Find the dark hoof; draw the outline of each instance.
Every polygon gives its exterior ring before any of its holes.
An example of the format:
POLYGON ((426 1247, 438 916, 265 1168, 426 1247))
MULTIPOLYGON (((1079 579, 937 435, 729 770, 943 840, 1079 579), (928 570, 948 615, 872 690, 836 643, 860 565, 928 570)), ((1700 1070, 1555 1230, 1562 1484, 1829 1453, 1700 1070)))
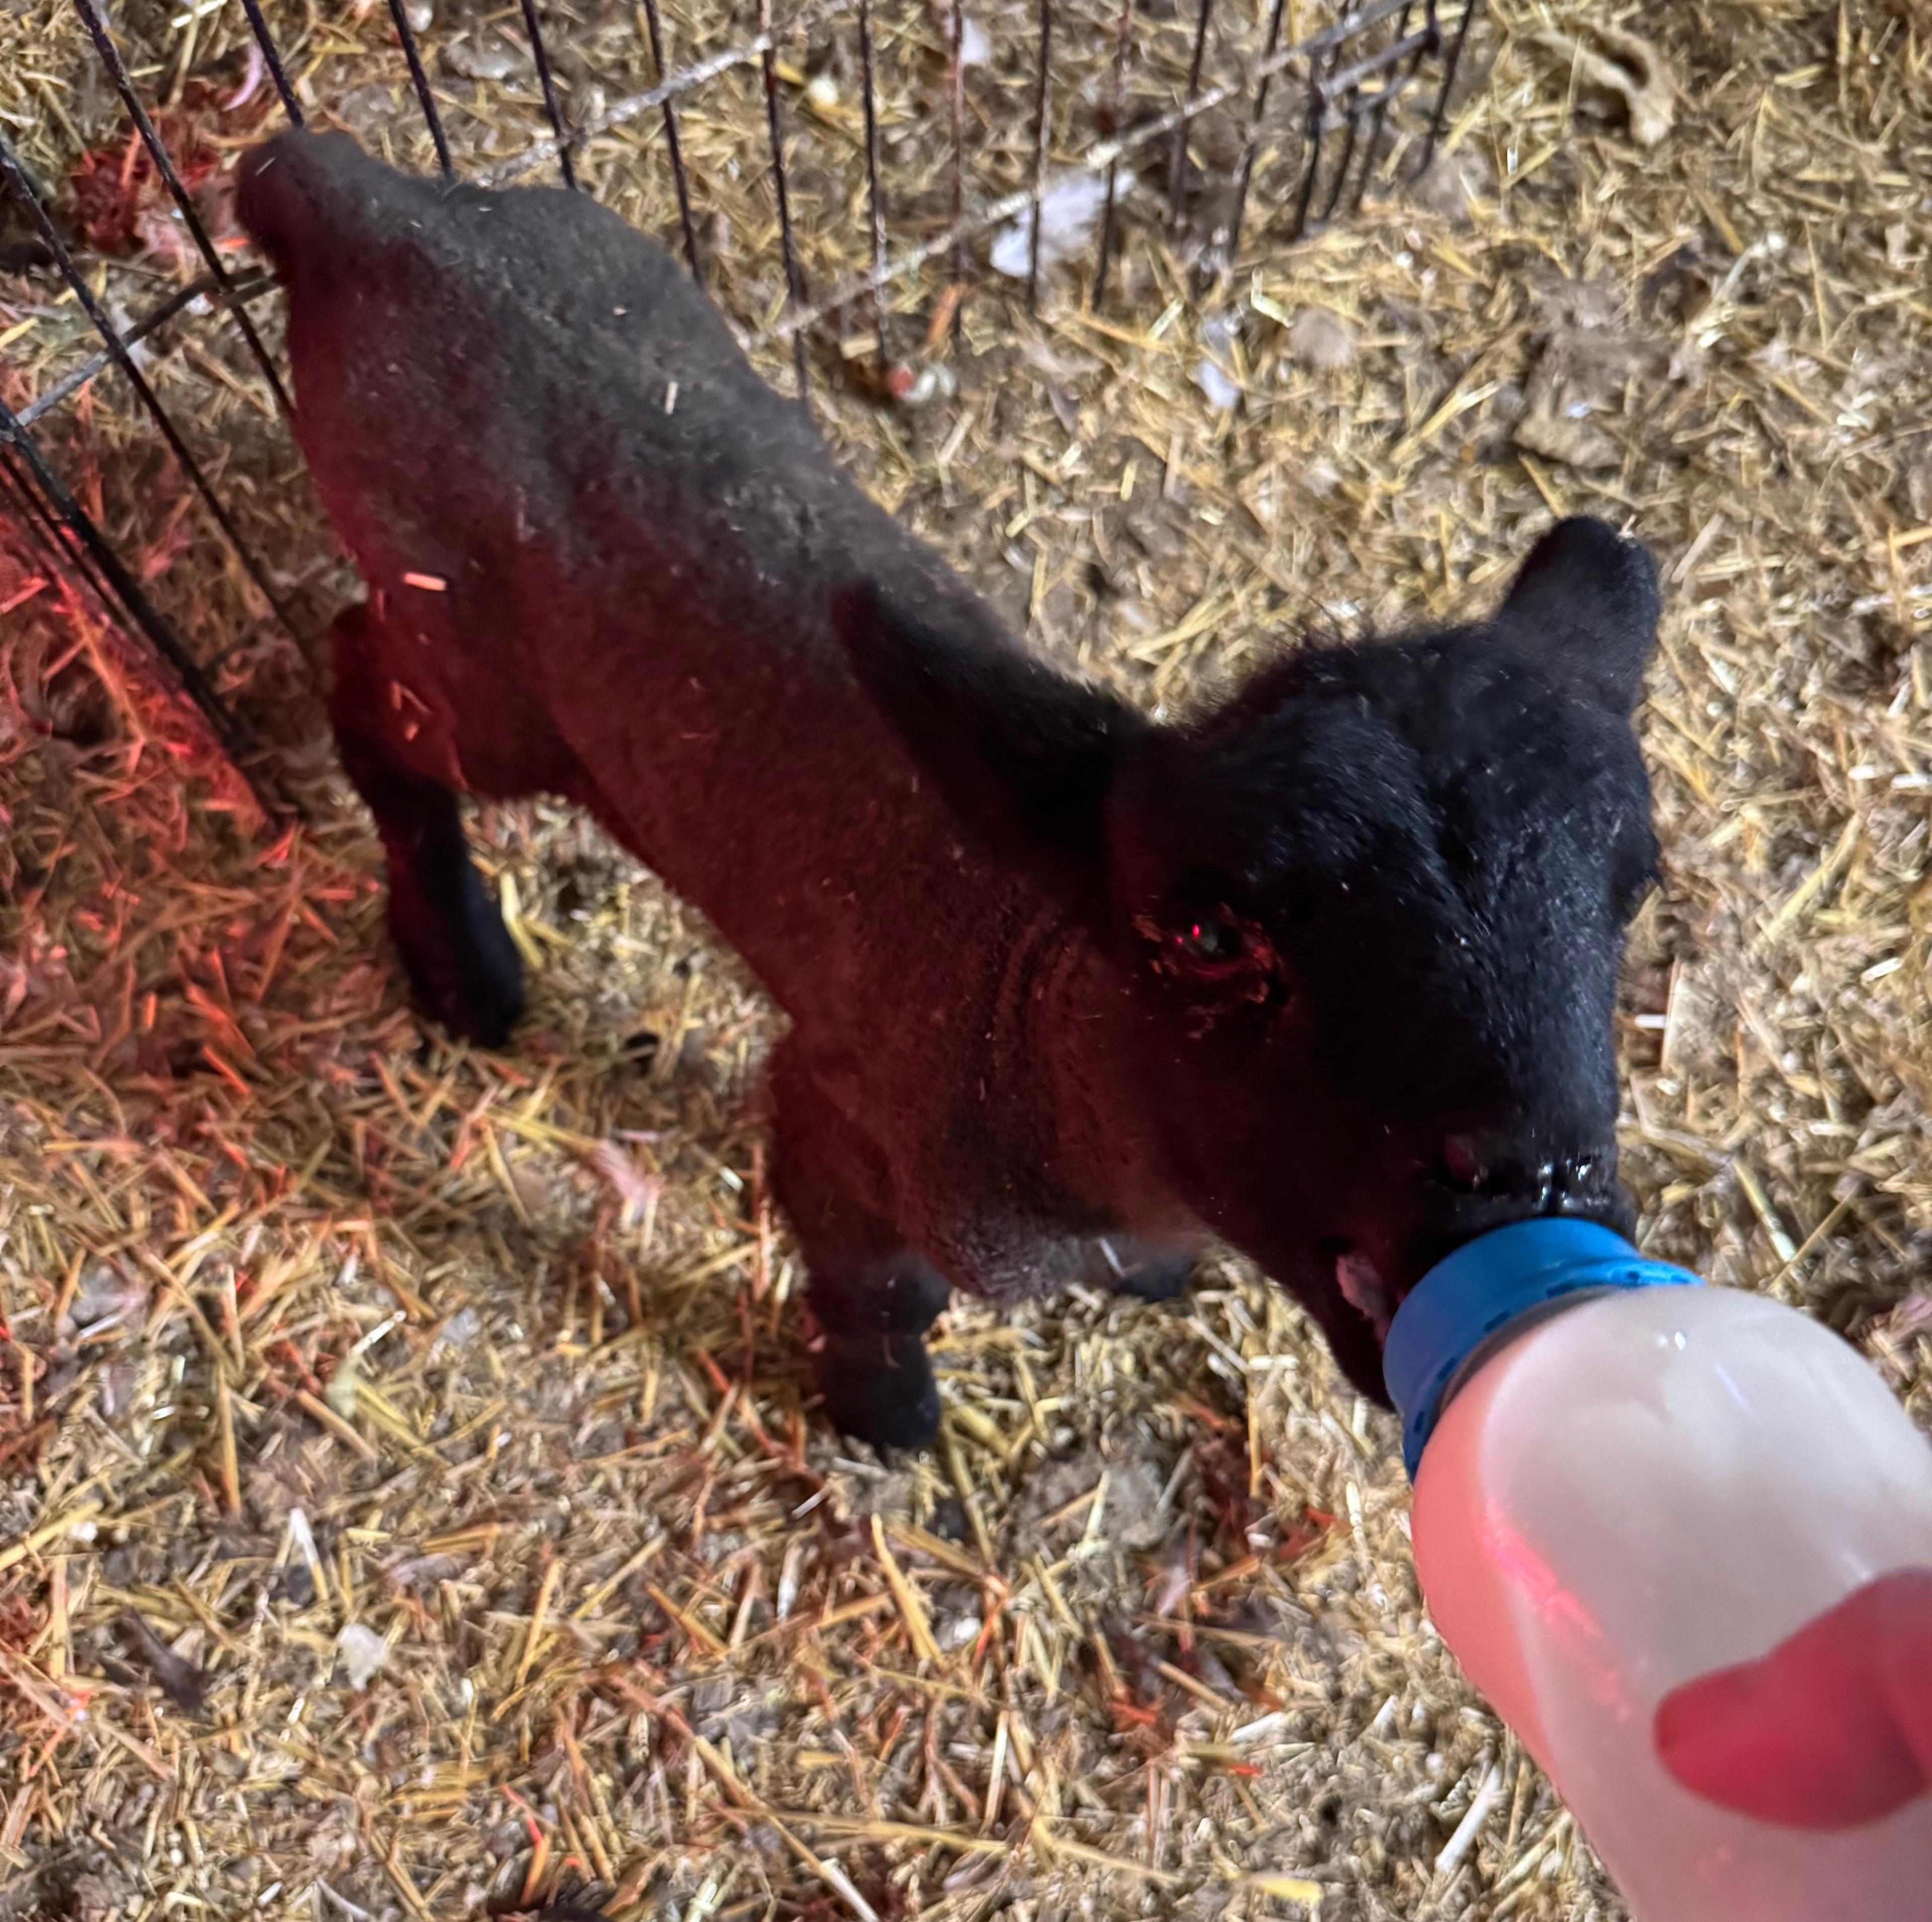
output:
POLYGON ((841 1432, 868 1443, 878 1450, 916 1450, 930 1444, 937 1435, 942 1411, 937 1384, 923 1341, 917 1336, 878 1336, 851 1339, 827 1339, 815 1359, 815 1373, 827 1417, 841 1432))
POLYGON ((1196 1264, 1190 1256, 1154 1257, 1128 1266, 1114 1280, 1114 1292, 1151 1303, 1180 1300, 1188 1291, 1195 1276, 1196 1264))
POLYGON ((522 959, 496 907, 477 882, 455 928, 440 926, 432 939, 416 938, 399 919, 392 924, 418 1010, 454 1037, 493 1050, 504 1045, 525 1009, 522 959))

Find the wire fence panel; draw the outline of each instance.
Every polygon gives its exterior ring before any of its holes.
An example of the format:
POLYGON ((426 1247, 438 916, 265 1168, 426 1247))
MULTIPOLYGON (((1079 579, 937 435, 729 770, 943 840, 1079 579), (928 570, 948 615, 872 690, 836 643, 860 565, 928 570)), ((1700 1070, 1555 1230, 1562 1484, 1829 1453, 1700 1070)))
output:
POLYGON ((680 65, 667 71, 667 25, 658 0, 592 29, 544 24, 538 0, 520 0, 517 24, 437 25, 433 0, 388 0, 389 46, 365 46, 332 87, 317 79, 333 57, 312 9, 247 0, 224 50, 203 49, 218 85, 190 73, 194 30, 170 66, 111 29, 100 0, 70 0, 124 118, 113 139, 82 153, 60 191, 13 142, 0 139, 0 182, 95 339, 35 366, 0 352, 0 506, 169 665, 232 754, 251 744, 209 672, 266 622, 309 649, 323 601, 347 584, 282 532, 249 475, 294 469, 276 304, 219 204, 224 154, 286 122, 345 125, 387 159, 489 186, 554 180, 597 196, 681 250, 756 357, 788 358, 797 393, 868 359, 873 395, 904 394, 910 376, 891 346, 923 331, 928 352, 943 352, 968 283, 1003 283, 1028 302, 1126 303, 1126 271, 1144 250, 1213 287, 1249 247, 1290 244, 1426 168, 1444 139, 1478 0, 1378 0, 1311 22, 1304 0, 1014 0, 988 29, 968 0, 809 0, 776 18, 772 0, 758 0, 755 32, 730 12, 677 16, 680 65), (64 481, 59 436, 116 376, 137 405, 124 423, 173 462, 169 541, 208 553, 226 598, 219 619, 188 600, 164 609, 168 555, 130 553, 148 502, 64 481), (130 233, 176 262, 166 292, 127 257, 130 233), (244 637, 218 649, 206 628, 244 637))

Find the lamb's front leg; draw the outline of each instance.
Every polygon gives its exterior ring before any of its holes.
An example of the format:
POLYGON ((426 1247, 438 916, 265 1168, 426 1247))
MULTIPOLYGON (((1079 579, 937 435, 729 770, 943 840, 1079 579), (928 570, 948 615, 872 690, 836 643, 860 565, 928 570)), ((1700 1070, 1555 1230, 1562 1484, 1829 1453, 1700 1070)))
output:
POLYGON ((388 860, 388 928, 406 969, 417 1006, 454 1035, 493 1048, 504 1042, 524 1010, 520 957, 471 858, 458 795, 413 766, 394 689, 410 649, 394 645, 368 607, 356 606, 338 617, 332 633, 334 684, 330 715, 342 765, 375 819, 388 860))
POLYGON ((941 1414, 938 1387, 922 1337, 947 1303, 950 1290, 943 1276, 906 1246, 898 1231, 864 1197, 877 1188, 865 1159, 872 1153, 820 1090, 794 1042, 788 1042, 775 1057, 771 1078, 776 1109, 772 1176, 775 1195, 790 1219, 808 1271, 806 1304, 814 1324, 813 1369, 827 1417, 838 1429, 881 1449, 918 1449, 934 1438, 941 1414))

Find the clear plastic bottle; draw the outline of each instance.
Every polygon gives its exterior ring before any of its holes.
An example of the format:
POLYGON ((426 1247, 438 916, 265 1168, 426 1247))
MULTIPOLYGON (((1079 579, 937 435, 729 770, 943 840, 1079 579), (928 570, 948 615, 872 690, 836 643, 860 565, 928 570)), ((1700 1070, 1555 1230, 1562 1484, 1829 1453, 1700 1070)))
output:
POLYGON ((1932 1450, 1870 1366, 1839 1337, 1791 1308, 1643 1260, 1618 1236, 1589 1223, 1541 1219, 1485 1235, 1432 1270, 1398 1312, 1384 1352, 1390 1390, 1404 1414, 1418 1574, 1437 1627, 1466 1670, 1550 1776, 1641 1922, 1928 1922, 1932 1917, 1932 1450))

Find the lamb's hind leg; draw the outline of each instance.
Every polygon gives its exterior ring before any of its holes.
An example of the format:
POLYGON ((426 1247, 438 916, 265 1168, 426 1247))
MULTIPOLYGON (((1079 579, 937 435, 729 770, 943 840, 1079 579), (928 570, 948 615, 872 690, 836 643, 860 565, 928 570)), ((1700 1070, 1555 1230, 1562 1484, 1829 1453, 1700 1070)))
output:
POLYGON ((866 1162, 870 1152, 820 1090, 789 1042, 775 1058, 771 1079, 776 1106, 773 1190, 790 1221, 808 1270, 807 1304, 815 1325, 813 1369, 827 1417, 838 1430, 881 1448, 919 1448, 934 1439, 941 1414, 938 1388, 922 1337, 946 1304, 950 1288, 941 1275, 908 1249, 893 1226, 865 1196, 876 1188, 866 1162))
POLYGON ((520 957, 471 859, 457 793, 421 771, 406 731, 417 724, 406 703, 399 709, 385 665, 386 637, 366 607, 356 607, 338 619, 333 635, 334 682, 330 715, 344 769, 375 819, 388 859, 388 925, 405 966, 418 1008, 454 1035, 490 1047, 503 1042, 524 1009, 520 957))

